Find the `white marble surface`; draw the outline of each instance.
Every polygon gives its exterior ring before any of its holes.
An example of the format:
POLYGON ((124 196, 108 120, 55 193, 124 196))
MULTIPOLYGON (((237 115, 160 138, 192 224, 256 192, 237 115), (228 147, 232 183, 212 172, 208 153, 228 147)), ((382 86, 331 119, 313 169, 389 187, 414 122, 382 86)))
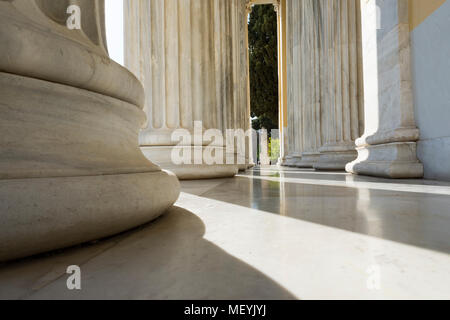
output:
POLYGON ((450 184, 419 180, 393 181, 376 178, 355 177, 342 173, 315 172, 306 170, 269 168, 255 169, 232 179, 182 182, 183 193, 174 209, 153 223, 114 238, 48 255, 7 264, 0 267, 0 298, 45 299, 117 298, 132 299, 318 299, 450 299, 450 184), (72 264, 80 265, 82 272, 82 291, 67 291, 65 269, 72 264), (372 270, 379 271, 379 290, 368 287, 372 270))
POLYGON ((447 104, 450 99, 450 90, 448 90, 448 84, 450 80, 450 64, 446 63, 450 54, 450 44, 447 32, 450 28, 450 1, 445 1, 442 6, 411 32, 411 46, 414 102, 417 125, 420 129, 420 140, 418 144, 418 157, 424 166, 425 177, 431 179, 438 179, 450 181, 450 135, 450 127, 448 123, 450 116, 450 109, 447 104))

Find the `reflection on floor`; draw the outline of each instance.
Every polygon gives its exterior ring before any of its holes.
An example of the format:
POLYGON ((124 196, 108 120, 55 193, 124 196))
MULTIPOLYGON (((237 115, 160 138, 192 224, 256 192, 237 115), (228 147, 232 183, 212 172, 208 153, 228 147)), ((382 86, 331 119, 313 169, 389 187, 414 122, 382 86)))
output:
POLYGON ((0 298, 47 299, 56 298, 71 299, 338 299, 450 298, 450 184, 418 180, 397 181, 353 176, 342 173, 322 173, 305 170, 270 167, 254 169, 233 179, 182 182, 183 192, 175 208, 153 223, 113 238, 47 255, 7 264, 0 267, 0 298), (68 265, 80 265, 82 272, 82 291, 68 291, 66 284, 68 276, 65 272, 68 265))

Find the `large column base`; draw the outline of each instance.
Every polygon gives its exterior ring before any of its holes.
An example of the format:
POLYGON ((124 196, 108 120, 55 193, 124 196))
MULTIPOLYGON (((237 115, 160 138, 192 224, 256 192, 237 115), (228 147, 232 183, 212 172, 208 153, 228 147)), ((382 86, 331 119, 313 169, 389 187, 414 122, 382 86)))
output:
POLYGON ((297 167, 297 164, 301 163, 302 159, 303 158, 299 155, 291 155, 293 156, 286 157, 286 161, 284 165, 284 166, 289 167, 293 167, 293 168, 297 167))
POLYGON ((240 173, 241 171, 243 172, 252 168, 256 166, 255 165, 253 162, 251 162, 249 158, 246 158, 245 160, 245 164, 240 164, 238 165, 240 173))
POLYGON ((355 149, 355 145, 352 141, 352 143, 345 143, 338 145, 326 145, 320 149, 320 157, 317 163, 314 164, 314 169, 321 171, 344 171, 347 164, 353 161, 357 158, 357 152, 355 149))
POLYGON ((243 165, 238 165, 238 170, 239 172, 243 172, 247 170, 248 168, 248 164, 241 164, 243 165))
POLYGON ((313 165, 314 169, 320 171, 346 171, 346 165, 350 162, 354 161, 357 156, 357 151, 352 152, 328 153, 323 153, 320 157, 318 162, 313 165))
MULTIPOLYGON (((248 165, 246 164, 240 165, 214 164, 210 165, 206 164, 194 164, 194 147, 161 146, 144 147, 146 146, 140 148, 145 156, 164 169, 172 171, 180 180, 214 179, 217 178, 230 178, 235 176, 240 170, 245 170, 248 165), (190 152, 192 157, 190 162, 191 164, 183 164, 179 165, 175 164, 172 158, 172 153, 175 148, 178 154, 185 152, 190 152)), ((205 152, 205 147, 203 147, 201 151, 205 152)), ((225 158, 222 162, 226 163, 225 158)))
POLYGON ((281 164, 281 166, 288 167, 290 167, 292 162, 292 156, 286 156, 284 160, 281 164))
POLYGON ((377 145, 373 145, 357 148, 358 154, 358 159, 346 165, 346 170, 351 173, 365 175, 397 179, 408 178, 422 178, 424 173, 423 165, 417 160, 416 153, 416 142, 401 142, 399 143, 393 143, 377 145))
POLYGON ((315 164, 319 161, 320 155, 319 153, 310 153, 306 152, 302 154, 301 160, 295 163, 295 167, 300 168, 313 168, 315 164))
POLYGON ((280 157, 279 159, 278 157, 277 165, 280 166, 284 166, 285 161, 286 163, 286 158, 284 158, 280 157))
POLYGON ((74 87, 7 73, 0 73, 0 173, 0 261, 6 261, 70 246, 116 234, 150 221, 162 215, 178 198, 180 187, 175 175, 162 171, 143 156, 138 146, 138 131, 144 120, 144 114, 139 107, 111 97, 74 87))
POLYGON ((107 237, 130 229, 151 221, 163 214, 177 200, 179 193, 179 183, 173 174, 161 171, 158 172, 95 176, 43 178, 0 180, 0 261, 7 261, 107 237))

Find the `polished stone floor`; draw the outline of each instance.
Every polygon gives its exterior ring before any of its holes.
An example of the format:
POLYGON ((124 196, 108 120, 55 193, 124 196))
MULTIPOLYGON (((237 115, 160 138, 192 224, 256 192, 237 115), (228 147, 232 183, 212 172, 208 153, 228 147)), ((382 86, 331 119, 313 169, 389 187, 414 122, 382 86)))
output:
POLYGON ((419 180, 406 180, 396 181, 337 173, 268 167, 253 169, 232 179, 182 182, 183 192, 176 206, 155 222, 118 236, 81 246, 7 264, 0 266, 0 299, 237 299, 450 299, 450 184, 419 180), (66 284, 68 276, 65 272, 68 265, 80 265, 82 272, 82 291, 68 291, 66 284))

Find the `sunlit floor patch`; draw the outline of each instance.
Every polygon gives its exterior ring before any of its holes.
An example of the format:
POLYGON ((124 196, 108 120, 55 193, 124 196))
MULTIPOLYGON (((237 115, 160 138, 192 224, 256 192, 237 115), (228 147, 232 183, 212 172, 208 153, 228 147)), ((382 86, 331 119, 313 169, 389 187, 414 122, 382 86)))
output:
POLYGON ((346 298, 350 299, 441 298, 450 297, 450 278, 448 272, 450 258, 447 254, 321 225, 232 204, 187 194, 183 194, 178 204, 197 214, 205 224, 206 229, 205 238, 230 254, 265 274, 297 297, 303 299, 333 299, 346 298))

